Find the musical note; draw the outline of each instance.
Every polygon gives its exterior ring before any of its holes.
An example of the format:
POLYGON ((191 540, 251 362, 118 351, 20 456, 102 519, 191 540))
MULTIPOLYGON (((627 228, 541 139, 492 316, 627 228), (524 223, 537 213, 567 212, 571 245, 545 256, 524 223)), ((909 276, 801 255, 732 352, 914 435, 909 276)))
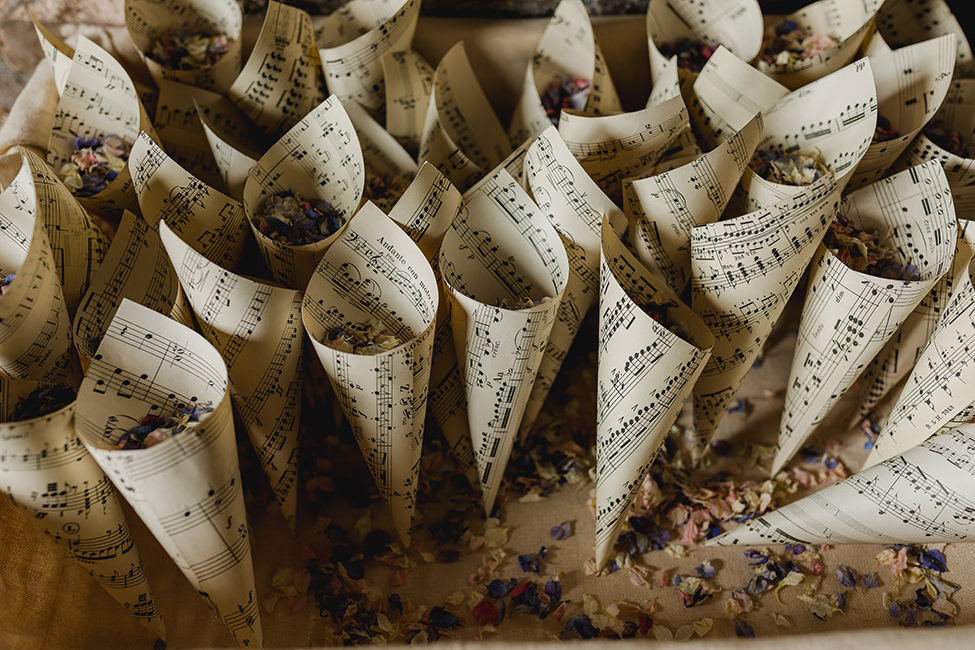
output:
POLYGON ((971 77, 973 69, 973 56, 970 44, 957 18, 944 0, 892 0, 885 3, 882 12, 878 12, 875 20, 877 29, 865 44, 864 51, 868 56, 913 44, 928 39, 933 39, 946 34, 952 36, 956 43, 954 70, 954 77, 959 78, 971 77))
POLYGON ((381 62, 386 91, 386 128, 408 151, 416 152, 419 148, 433 83, 434 70, 422 56, 410 49, 390 52, 381 57, 381 62))

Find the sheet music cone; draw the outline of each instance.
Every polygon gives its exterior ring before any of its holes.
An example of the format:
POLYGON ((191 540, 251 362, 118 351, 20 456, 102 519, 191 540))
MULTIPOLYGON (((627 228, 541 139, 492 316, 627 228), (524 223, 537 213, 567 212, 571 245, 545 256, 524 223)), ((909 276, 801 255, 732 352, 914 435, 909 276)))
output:
POLYGON ((380 493, 390 509, 397 532, 407 547, 410 543, 423 434, 438 296, 434 272, 413 240, 374 205, 367 202, 321 260, 305 292, 302 308, 302 321, 345 414, 380 493))
POLYGON ((299 426, 301 411, 301 362, 303 338, 301 334, 301 292, 250 280, 221 268, 198 253, 161 221, 160 236, 178 274, 186 296, 193 309, 202 334, 219 351, 227 366, 233 404, 245 428, 285 519, 294 532, 296 516, 299 426))
POLYGON ((468 418, 486 513, 491 512, 556 315, 569 275, 567 255, 556 230, 507 171, 501 170, 486 179, 466 198, 467 210, 455 219, 441 247, 439 263, 449 302, 451 326, 467 399, 468 418))
POLYGON ((57 410, 14 421, 19 403, 34 391, 52 387, 37 382, 0 380, 0 491, 5 493, 20 507, 33 513, 36 521, 63 550, 88 571, 103 588, 157 637, 165 638, 164 624, 143 570, 143 566, 116 493, 108 479, 87 451, 76 434, 73 421, 75 410, 74 390, 70 389, 71 401, 57 410))
POLYGON ((156 312, 126 300, 118 309, 79 390, 76 427, 85 446, 200 595, 204 598, 242 647, 262 647, 263 638, 236 447, 226 367, 219 353, 200 335, 156 312), (214 408, 199 423, 153 446, 142 449, 118 449, 121 436, 149 416, 170 417, 197 404, 214 408))
POLYGON ((955 247, 957 225, 945 177, 937 163, 931 162, 875 183, 846 196, 840 206, 840 215, 856 227, 890 234, 889 240, 905 270, 908 264, 916 266, 919 280, 889 279, 854 270, 845 264, 836 253, 821 245, 812 262, 809 283, 800 323, 772 472, 777 473, 793 455, 938 279, 949 269, 955 247))
POLYGON ((690 245, 693 308, 708 326, 716 339, 703 373, 694 386, 694 429, 700 440, 710 440, 742 382, 756 360, 836 214, 841 192, 830 174, 804 188, 804 192, 789 200, 736 218, 693 228, 690 245))
POLYGON ((707 360, 714 338, 703 321, 678 299, 662 280, 651 274, 623 244, 604 219, 600 267, 599 346, 597 402, 596 483, 596 524, 595 547, 596 566, 601 568, 610 559, 614 543, 627 511, 668 431, 678 416, 707 360))
POLYGON ((944 430, 923 443, 842 481, 744 524, 737 529, 708 541, 705 545, 830 544, 879 543, 920 544, 969 541, 975 536, 975 501, 971 497, 971 486, 975 471, 975 425, 968 424, 954 430, 944 430))

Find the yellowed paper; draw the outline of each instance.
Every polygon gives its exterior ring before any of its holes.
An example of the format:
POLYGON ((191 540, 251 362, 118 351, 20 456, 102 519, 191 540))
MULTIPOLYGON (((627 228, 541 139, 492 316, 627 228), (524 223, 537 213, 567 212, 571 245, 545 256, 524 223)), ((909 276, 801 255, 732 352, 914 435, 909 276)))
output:
POLYGON ((917 38, 935 38, 946 34, 952 36, 956 43, 954 72, 956 77, 969 77, 975 70, 975 62, 970 44, 957 18, 944 0, 887 0, 876 16, 877 29, 874 40, 884 41, 884 45, 889 48, 900 48, 917 42, 917 38))
POLYGON ((419 148, 433 83, 434 70, 426 60, 411 48, 387 53, 381 59, 386 90, 385 98, 386 129, 408 150, 415 153, 419 148))
POLYGON ((198 93, 194 98, 194 105, 210 151, 224 185, 231 196, 239 200, 243 197, 244 186, 251 169, 266 149, 263 145, 264 136, 258 133, 239 109, 229 100, 224 97, 206 96, 207 103, 201 103, 201 97, 198 93))
POLYGON ((204 127, 196 108, 197 104, 208 106, 222 104, 232 106, 226 98, 211 91, 162 78, 159 82, 159 95, 153 121, 162 147, 173 160, 195 176, 213 187, 224 188, 224 183, 210 146, 204 127))

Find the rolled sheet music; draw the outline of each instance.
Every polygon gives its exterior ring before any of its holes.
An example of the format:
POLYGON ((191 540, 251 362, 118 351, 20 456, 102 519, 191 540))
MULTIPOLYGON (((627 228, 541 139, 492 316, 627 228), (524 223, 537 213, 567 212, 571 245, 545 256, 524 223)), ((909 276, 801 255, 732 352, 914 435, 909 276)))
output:
POLYGON ((539 366, 521 425, 521 438, 526 436, 542 407, 586 315, 599 296, 599 262, 602 221, 605 214, 615 232, 624 232, 626 224, 625 215, 599 188, 575 159, 561 138, 555 126, 551 125, 533 143, 525 159, 525 168, 532 197, 562 237, 568 255, 569 273, 565 288, 542 360, 539 366))
POLYGON ((348 221, 359 206, 364 187, 365 171, 362 153, 353 124, 337 97, 331 96, 315 108, 270 148, 250 171, 244 188, 243 205, 265 261, 275 280, 291 288, 303 289, 312 275, 321 256, 338 237, 342 225, 348 221), (334 211, 339 226, 318 242, 292 244, 277 241, 261 231, 254 220, 260 218, 269 200, 290 191, 296 199, 325 201, 334 211))
POLYGON ((87 184, 77 170, 69 174, 68 170, 78 167, 71 161, 75 151, 90 146, 92 142, 103 142, 108 136, 117 136, 121 142, 119 148, 125 153, 133 145, 140 132, 145 131, 155 140, 156 135, 134 85, 123 67, 105 50, 84 36, 80 36, 58 105, 48 146, 47 161, 75 190, 75 195, 84 207, 91 210, 118 213, 123 209, 136 209, 136 200, 127 165, 111 172, 104 181, 93 177, 87 184))
POLYGON ((895 249, 902 269, 915 266, 917 279, 889 279, 855 270, 844 263, 837 254, 821 245, 813 261, 780 425, 778 442, 771 473, 777 473, 793 455, 942 275, 949 270, 955 248, 957 224, 946 180, 937 163, 931 162, 884 179, 845 196, 839 213, 855 227, 889 234, 890 246, 895 249))
MULTIPOLYGON (((975 256, 975 223, 959 218, 957 246, 949 271, 936 282, 929 293, 922 300, 863 373, 860 382, 864 387, 857 410, 856 420, 868 416, 874 407, 915 368, 918 359, 931 338, 940 319, 954 292, 968 282, 969 263, 975 256)), ((956 214, 963 213, 955 203, 956 214)))
POLYGON ((971 281, 972 264, 965 266, 963 275, 921 353, 908 379, 877 438, 873 449, 865 462, 865 468, 888 459, 918 444, 945 427, 956 426, 955 418, 975 402, 970 386, 975 378, 975 360, 970 350, 975 336, 975 289, 971 281))
POLYGON ((831 544, 877 543, 882 544, 920 544, 969 541, 975 533, 975 501, 971 495, 971 486, 975 473, 975 425, 966 425, 958 429, 942 431, 922 444, 862 471, 842 481, 744 524, 737 529, 708 541, 706 545, 831 544))
POLYGON ((30 16, 41 48, 51 66, 56 89, 59 96, 64 92, 64 88, 70 71, 75 49, 69 46, 58 36, 37 20, 32 11, 28 7, 27 11, 30 16))
POLYGON ((220 353, 228 369, 230 396, 240 419, 245 428, 285 519, 294 531, 296 518, 299 426, 301 411, 301 361, 302 351, 301 314, 302 293, 240 277, 200 255, 163 222, 159 226, 161 239, 177 273, 184 292, 204 336, 220 353))
POLYGON ((346 103, 353 99, 375 115, 380 116, 385 105, 385 87, 382 57, 388 53, 406 50, 411 46, 420 8, 420 0, 352 0, 332 12, 320 26, 316 33, 316 40, 328 90, 346 103))
MULTIPOLYGON (((638 177, 644 177, 661 173, 679 167, 696 159, 703 153, 699 145, 694 131, 688 122, 678 133, 654 165, 649 169, 642 172, 638 177)), ((684 101, 686 109, 688 99, 683 98, 689 91, 683 92, 676 57, 672 57, 663 66, 662 70, 658 74, 647 103, 647 107, 657 106, 675 97, 681 97, 684 101)))
POLYGON ((955 58, 955 38, 945 35, 882 54, 874 54, 869 57, 878 97, 878 126, 886 122, 886 127, 895 134, 891 139, 879 140, 876 136, 861 159, 848 185, 851 190, 879 180, 937 112, 950 86, 955 58))
POLYGON ((485 512, 491 512, 560 304, 569 276, 568 258, 557 231, 517 182, 503 168, 483 181, 477 190, 465 198, 467 209, 456 218, 445 236, 438 262, 447 291, 454 344, 465 387, 469 423, 485 512))
POLYGON ((205 89, 164 79, 159 81, 159 94, 153 122, 163 148, 172 159, 185 169, 209 185, 219 188, 225 187, 220 168, 216 163, 203 123, 197 110, 197 105, 208 106, 219 104, 232 108, 235 113, 241 113, 223 96, 205 89))
POLYGON ((597 567, 603 567, 611 556, 615 541, 626 514, 657 452, 690 395, 695 382, 703 370, 715 339, 704 322, 657 277, 648 271, 624 245, 604 218, 602 232, 600 275, 596 464, 596 519, 595 554, 597 567))
POLYGON ((157 637, 166 638, 164 624, 143 569, 142 562, 117 495, 108 479, 86 450, 74 429, 75 390, 67 386, 57 388, 36 382, 0 379, 0 491, 8 495, 16 505, 31 513, 38 524, 73 559, 83 566, 106 591, 157 637), (20 412, 33 391, 55 390, 71 399, 57 410, 27 411, 21 417, 20 412))
POLYGON ((622 108, 590 21, 587 8, 581 0, 560 0, 528 64, 520 98, 515 107, 508 132, 512 145, 516 146, 540 134, 553 124, 557 126, 562 108, 573 108, 587 114, 608 114, 620 112, 622 108))
POLYGON ((240 5, 234 0, 125 0, 125 22, 130 37, 156 83, 164 79, 223 92, 227 90, 240 72, 242 57, 241 29, 242 15, 240 5), (205 37, 226 37, 225 41, 220 39, 208 41, 201 37, 194 45, 209 54, 192 58, 184 54, 181 60, 164 60, 167 55, 187 49, 180 41, 187 41, 198 35, 205 37))
POLYGON ((887 0, 875 16, 877 28, 867 45, 866 54, 873 56, 875 51, 893 48, 898 48, 918 42, 916 39, 919 34, 926 38, 936 38, 943 35, 951 35, 956 43, 954 72, 956 77, 969 77, 975 70, 975 62, 970 44, 956 17, 944 0, 887 0))
POLYGON ((632 220, 630 240, 641 263, 665 280, 672 290, 680 294, 690 279, 690 242, 692 228, 717 221, 725 209, 763 134, 762 116, 756 116, 727 141, 690 163, 660 174, 628 183, 625 194, 632 220))
POLYGON ((620 201, 623 179, 649 175, 660 158, 672 147, 673 141, 689 123, 686 109, 680 96, 674 96, 662 103, 633 112, 607 116, 586 116, 570 110, 563 110, 559 125, 559 133, 569 149, 584 169, 612 200, 620 201))
POLYGON ((693 227, 690 243, 690 262, 692 278, 692 305, 716 339, 703 373, 694 386, 694 428, 696 436, 705 443, 711 439, 745 377, 758 357, 838 210, 840 191, 832 176, 825 176, 798 195, 783 202, 734 219, 693 227))
POLYGON ((241 647, 264 645, 251 553, 251 545, 239 472, 226 365, 220 355, 202 336, 154 311, 127 300, 120 305, 80 387, 75 423, 85 446, 200 595, 210 605, 241 647), (213 408, 200 421, 148 448, 118 448, 130 430, 151 416, 166 418, 200 406, 213 408))
POLYGON ((242 198, 244 185, 251 169, 267 148, 263 143, 266 138, 230 100, 223 96, 210 95, 204 96, 194 93, 193 104, 214 162, 225 187, 231 196, 238 200, 242 198))
POLYGON ((212 262, 228 269, 237 269, 250 229, 241 203, 225 195, 189 173, 168 156, 162 149, 142 132, 132 150, 129 160, 129 166, 142 215, 149 221, 162 220, 197 252, 212 262))
POLYGON ((0 299, 0 378, 12 380, 34 380, 52 383, 77 383, 80 371, 72 343, 70 316, 62 291, 51 247, 48 241, 44 219, 38 216, 37 191, 34 185, 34 174, 25 149, 21 147, 22 163, 19 173, 0 194, 0 265, 6 286, 0 299), (15 276, 10 283, 5 281, 11 274, 15 276))
MULTIPOLYGON (((798 153, 817 156, 834 175, 841 188, 845 186, 872 141, 877 122, 877 97, 869 60, 861 59, 784 97, 763 114, 765 119, 765 138, 759 145, 756 155, 766 151, 779 151, 789 154, 798 153)), ((744 198, 743 205, 735 205, 734 213, 749 212, 781 201, 800 192, 802 186, 782 183, 763 178, 752 168, 744 172, 740 185, 740 193, 744 198)))
POLYGON ((310 281, 302 305, 302 321, 345 414, 380 493, 392 513, 393 522, 403 543, 408 547, 411 539, 438 302, 437 284, 432 268, 413 241, 374 205, 367 202, 325 254, 310 281))
POLYGON ((276 1, 270 0, 260 34, 244 67, 227 92, 228 97, 270 138, 280 137, 323 101, 327 95, 311 19, 305 11, 276 1))
POLYGON ((405 191, 417 174, 417 164, 411 156, 395 138, 370 116, 368 112, 354 100, 348 100, 343 105, 354 127, 361 149, 365 167, 364 200, 371 200, 387 214, 405 191))
POLYGON ((512 151, 507 136, 478 82, 464 48, 463 42, 459 42, 445 54, 436 68, 421 139, 418 160, 429 162, 445 174, 458 189, 465 191, 487 172, 500 163, 512 151))
MULTIPOLYGON (((770 62, 760 57, 756 63, 758 70, 790 89, 795 89, 835 72, 853 61, 861 45, 873 26, 873 19, 883 0, 864 0, 860 2, 846 2, 842 0, 818 0, 783 18, 783 22, 790 21, 810 36, 829 37, 836 42, 808 57, 781 63, 776 60, 770 62)), ((767 29, 765 47, 781 22, 767 29)))
POLYGON ((691 123, 703 142, 713 148, 739 131, 756 115, 771 108, 790 92, 787 88, 757 70, 723 46, 719 46, 699 74, 693 84, 693 96, 689 109, 691 123))
POLYGON ((419 149, 433 84, 434 70, 426 60, 416 52, 410 49, 386 53, 381 60, 386 91, 385 100, 386 129, 410 152, 415 152, 419 149))

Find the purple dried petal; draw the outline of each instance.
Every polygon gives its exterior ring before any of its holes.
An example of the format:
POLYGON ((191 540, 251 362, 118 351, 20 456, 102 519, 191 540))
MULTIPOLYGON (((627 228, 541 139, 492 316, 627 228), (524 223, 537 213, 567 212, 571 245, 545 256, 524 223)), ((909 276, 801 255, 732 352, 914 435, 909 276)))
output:
POLYGON ((753 627, 747 622, 736 618, 734 622, 736 636, 743 638, 755 638, 755 632, 753 627))
POLYGON ((841 565, 837 567, 836 572, 837 579, 844 587, 853 588, 857 585, 857 575, 849 566, 841 565))
POLYGON ((550 533, 552 538, 559 541, 569 538, 573 535, 573 523, 570 519, 550 528, 550 533))
POLYGON ((925 569, 940 572, 938 573, 947 571, 946 559, 944 555, 940 550, 934 549, 930 549, 923 552, 918 559, 918 564, 925 569))

